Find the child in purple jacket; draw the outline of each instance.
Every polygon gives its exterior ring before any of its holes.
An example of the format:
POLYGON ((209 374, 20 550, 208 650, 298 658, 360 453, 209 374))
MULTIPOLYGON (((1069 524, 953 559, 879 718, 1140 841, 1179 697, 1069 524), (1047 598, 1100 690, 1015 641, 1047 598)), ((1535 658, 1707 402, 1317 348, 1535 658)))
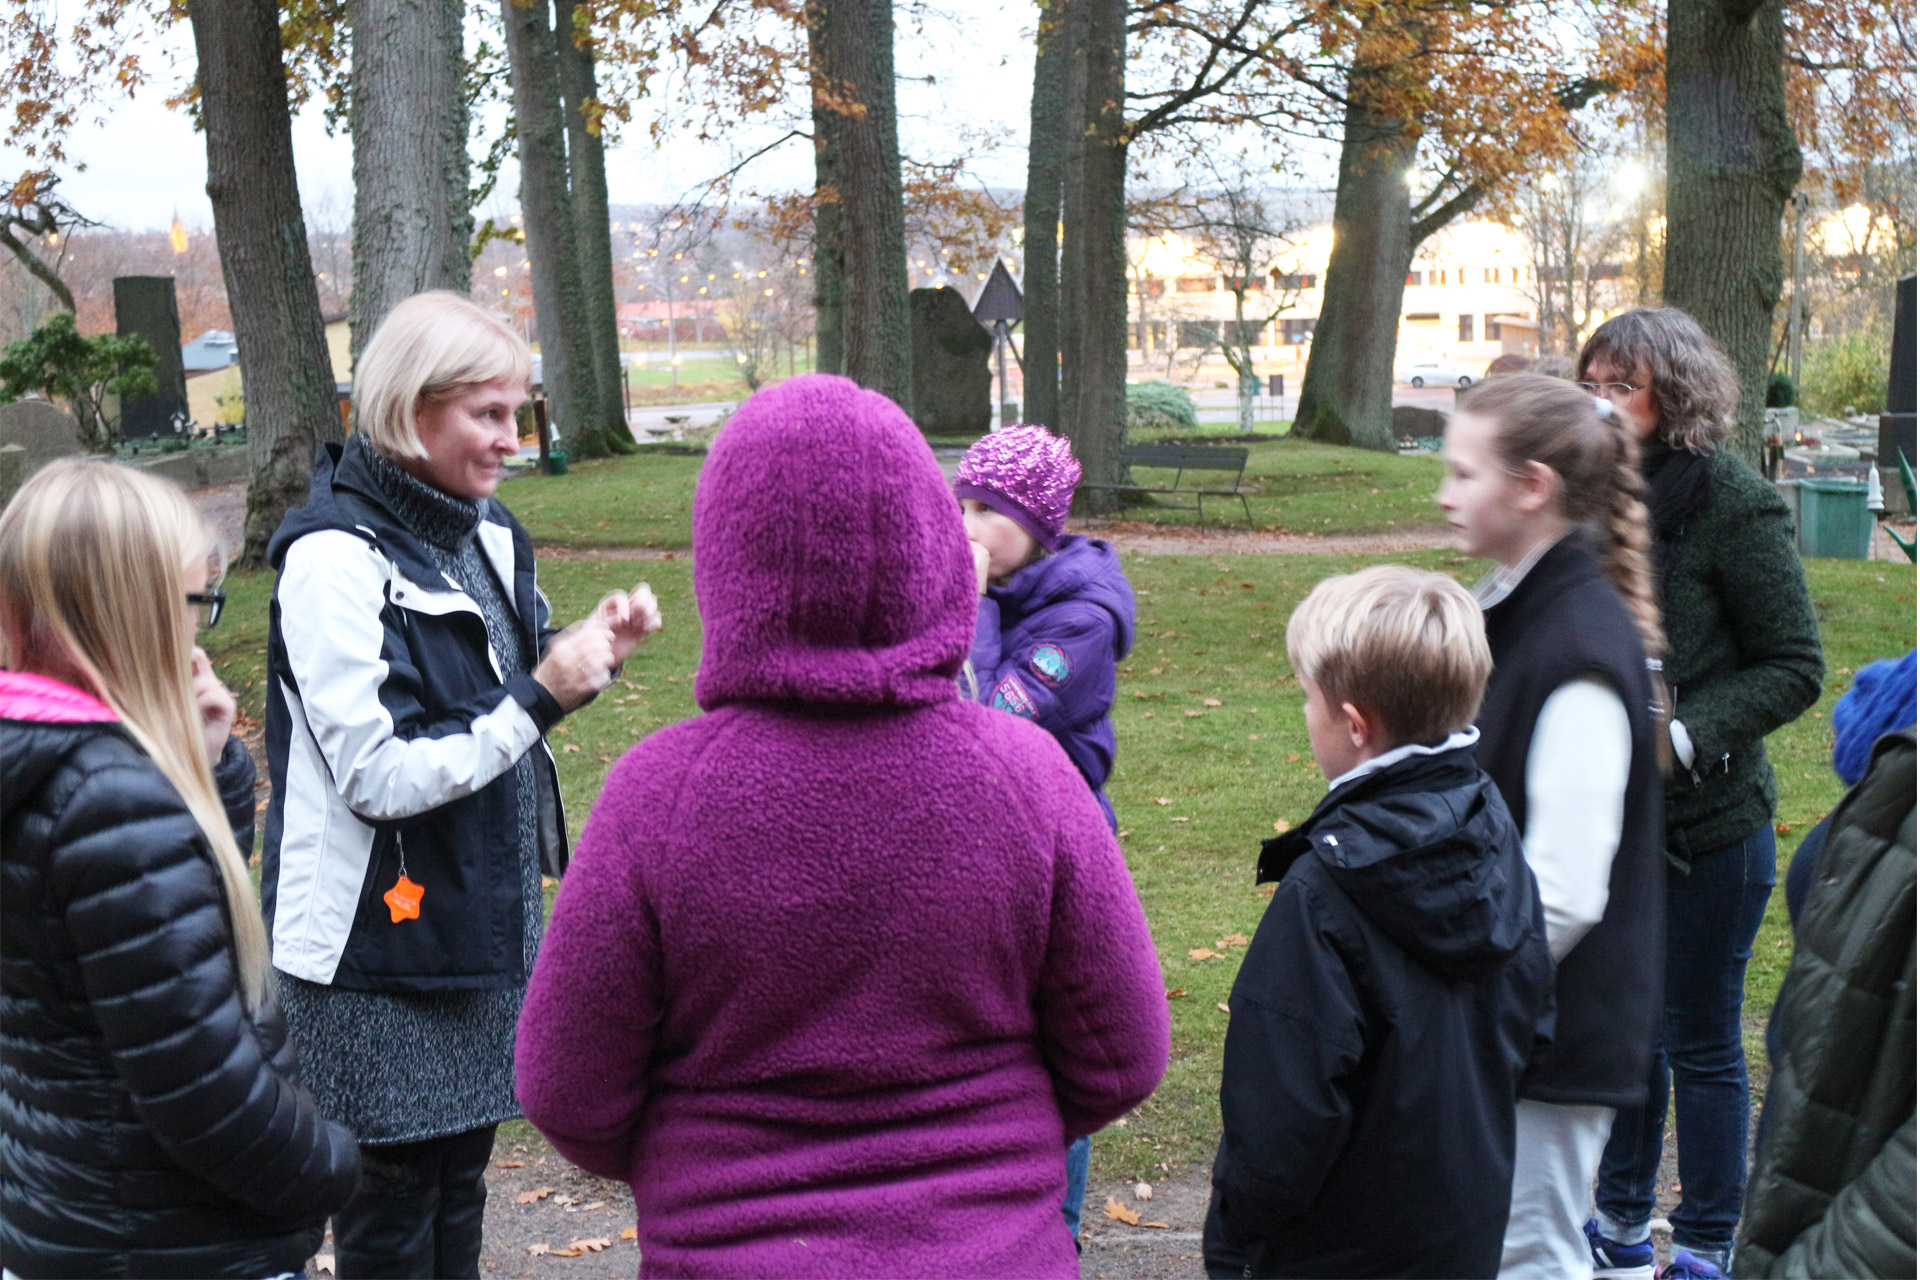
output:
POLYGON ((1132 646, 1135 609, 1133 591, 1110 544, 1062 532, 1081 469, 1066 440, 1036 426, 1016 425, 981 438, 966 452, 954 481, 973 551, 981 598, 970 661, 980 702, 1031 720, 1051 733, 1086 780, 1111 826, 1116 820, 1103 788, 1112 768, 1116 740, 1110 716, 1115 694, 1116 666, 1132 646))
MULTIPOLYGON (((1103 788, 1112 768, 1116 740, 1110 714, 1114 700, 1117 662, 1130 650, 1134 621, 1134 595, 1113 548, 1104 542, 1062 532, 1081 470, 1066 441, 1037 426, 1016 425, 977 440, 961 461, 954 481, 973 554, 980 599, 970 663, 977 700, 1033 722, 1054 736, 1087 783, 1110 827, 1118 826, 1103 788)), ((1089 1140, 1081 1136, 1067 1150, 1067 1190, 1062 1214, 1077 1243, 1089 1164, 1089 1140)))

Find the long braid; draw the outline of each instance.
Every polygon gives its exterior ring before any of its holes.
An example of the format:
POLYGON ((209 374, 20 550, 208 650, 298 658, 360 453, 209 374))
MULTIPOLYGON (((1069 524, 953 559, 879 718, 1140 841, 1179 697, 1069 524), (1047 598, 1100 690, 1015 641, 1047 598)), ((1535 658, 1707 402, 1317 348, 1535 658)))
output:
POLYGON ((1484 381, 1458 397, 1457 409, 1484 415, 1497 424, 1495 447, 1508 471, 1517 476, 1533 461, 1547 466, 1559 477, 1562 512, 1573 524, 1590 529, 1598 542, 1603 571, 1627 607, 1642 642, 1653 684, 1656 748, 1663 771, 1671 759, 1670 704, 1659 664, 1668 647, 1652 579, 1648 515, 1641 498, 1645 486, 1638 465, 1638 445, 1627 424, 1606 405, 1560 379, 1517 373, 1484 381))
POLYGON ((1671 771, 1672 745, 1669 726, 1672 708, 1661 664, 1667 649, 1667 640, 1654 587, 1650 552, 1651 540, 1647 508, 1641 498, 1646 485, 1638 464, 1639 445, 1625 421, 1614 415, 1607 420, 1617 445, 1612 498, 1605 524, 1602 560, 1604 570, 1626 603, 1641 636, 1648 662, 1648 673, 1652 686, 1657 758, 1663 773, 1671 771))

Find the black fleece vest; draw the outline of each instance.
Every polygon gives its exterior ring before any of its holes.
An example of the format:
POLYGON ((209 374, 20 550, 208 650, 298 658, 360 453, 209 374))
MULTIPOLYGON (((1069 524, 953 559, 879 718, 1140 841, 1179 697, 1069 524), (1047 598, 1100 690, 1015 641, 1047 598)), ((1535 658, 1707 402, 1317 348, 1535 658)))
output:
POLYGON ((1577 532, 1548 550, 1512 592, 1484 614, 1494 667, 1479 717, 1478 762, 1495 781, 1523 834, 1527 823, 1526 768, 1536 722, 1550 694, 1572 680, 1597 677, 1616 689, 1629 711, 1632 748, 1620 846, 1612 864, 1605 915, 1559 964, 1557 980, 1557 1023, 1553 1042, 1534 1062, 1521 1092, 1526 1098, 1554 1104, 1623 1107, 1645 1103, 1653 1041, 1663 1000, 1665 878, 1662 786, 1655 755, 1652 689, 1641 640, 1626 605, 1601 570, 1594 551, 1577 532))

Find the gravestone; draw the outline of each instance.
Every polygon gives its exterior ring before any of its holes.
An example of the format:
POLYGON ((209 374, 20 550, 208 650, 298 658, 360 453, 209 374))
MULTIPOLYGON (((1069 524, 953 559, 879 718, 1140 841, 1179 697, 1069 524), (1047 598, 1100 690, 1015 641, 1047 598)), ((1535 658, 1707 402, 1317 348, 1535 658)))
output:
POLYGON ((22 452, 16 458, 18 475, 14 478, 15 465, 9 464, 6 476, 0 479, 0 503, 11 497, 11 490, 3 487, 9 479, 16 486, 51 460, 83 452, 78 425, 71 415, 47 401, 34 399, 0 406, 0 446, 17 446, 22 452))
POLYGON ((986 432, 992 418, 990 357, 994 346, 992 334, 976 320, 960 293, 945 286, 912 290, 910 297, 913 355, 914 417, 923 432, 986 432))
POLYGON ((126 276, 113 279, 117 335, 123 337, 134 335, 144 338, 156 357, 157 393, 122 405, 119 435, 128 439, 176 434, 189 417, 174 278, 168 276, 126 276))
POLYGON ((1448 416, 1436 409, 1397 404, 1392 410, 1393 431, 1395 439, 1411 439, 1434 438, 1443 436, 1448 416))

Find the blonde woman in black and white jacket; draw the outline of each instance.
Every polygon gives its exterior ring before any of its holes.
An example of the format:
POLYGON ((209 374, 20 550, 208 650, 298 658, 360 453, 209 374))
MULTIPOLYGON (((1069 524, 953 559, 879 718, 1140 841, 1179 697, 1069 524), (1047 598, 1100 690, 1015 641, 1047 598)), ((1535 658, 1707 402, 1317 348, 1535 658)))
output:
POLYGON ((268 755, 274 789, 266 830, 262 890, 287 1017, 320 1104, 359 1137, 369 1178, 360 1195, 333 1220, 339 1275, 477 1276, 485 1171, 497 1124, 520 1114, 513 1087, 514 1028, 542 929, 541 873, 561 873, 567 856, 555 767, 543 736, 564 715, 591 699, 659 617, 650 592, 615 593, 575 627, 553 631, 525 532, 492 494, 518 444, 514 413, 529 393, 530 356, 515 334, 467 300, 433 292, 406 300, 387 317, 361 356, 356 384, 357 434, 318 459, 307 506, 289 514, 268 548, 278 573, 269 641, 268 755))

